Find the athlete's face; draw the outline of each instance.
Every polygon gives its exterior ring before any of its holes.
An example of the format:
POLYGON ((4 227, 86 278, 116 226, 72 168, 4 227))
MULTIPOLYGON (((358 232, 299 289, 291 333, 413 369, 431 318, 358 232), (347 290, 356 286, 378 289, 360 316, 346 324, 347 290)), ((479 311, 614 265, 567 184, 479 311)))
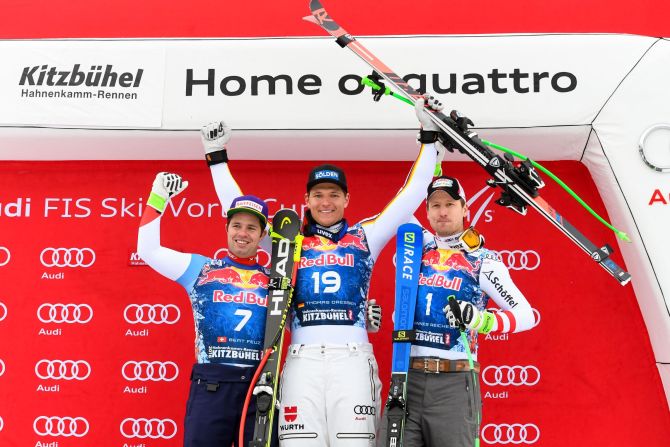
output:
POLYGON ((261 227, 261 223, 258 217, 245 212, 238 212, 231 217, 228 221, 227 229, 228 243, 228 249, 234 256, 246 258, 256 256, 260 241, 265 234, 265 229, 261 227))
POLYGON ((313 217, 317 223, 323 226, 330 226, 338 222, 343 218, 345 209, 348 205, 349 201, 349 194, 344 192, 339 186, 331 183, 321 183, 314 186, 309 192, 305 194, 305 202, 313 217))
POLYGON ((437 235, 442 236, 449 236, 463 231, 464 226, 463 222, 467 212, 467 205, 464 205, 461 200, 455 200, 447 192, 438 190, 431 195, 428 200, 427 211, 427 215, 430 225, 437 235))

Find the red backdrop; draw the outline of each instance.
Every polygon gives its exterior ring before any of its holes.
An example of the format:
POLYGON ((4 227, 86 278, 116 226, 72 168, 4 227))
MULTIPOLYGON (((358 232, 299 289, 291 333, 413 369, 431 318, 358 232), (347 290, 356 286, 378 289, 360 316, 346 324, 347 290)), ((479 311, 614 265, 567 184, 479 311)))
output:
MULTIPOLYGON (((191 185, 174 203, 178 216, 167 213, 162 222, 164 246, 211 256, 225 245, 226 235, 209 172, 203 162, 149 161, 109 161, 101 162, 4 162, 0 170, 0 446, 179 446, 190 367, 193 360, 193 323, 189 302, 183 288, 138 263, 134 255, 140 212, 156 171, 179 171, 191 185), (134 427, 131 419, 161 419, 166 430, 156 439, 146 438, 143 423, 134 427), (135 370, 130 362, 156 362, 152 381, 146 368, 135 370), (168 305, 166 314, 156 307, 140 316, 136 305, 168 305), (48 267, 69 262, 80 267, 48 267), (79 305, 69 307, 66 315, 60 305, 79 305)), ((631 286, 623 287, 535 213, 523 217, 485 201, 494 191, 489 189, 470 205, 472 216, 484 208, 476 227, 486 235, 488 247, 504 251, 515 281, 540 316, 540 324, 530 332, 483 340, 479 357, 483 365, 484 419, 483 445, 532 444, 545 446, 630 445, 662 446, 670 439, 669 413, 645 328, 631 286), (513 436, 503 424, 513 426, 513 436)), ((271 200, 271 213, 283 206, 300 208, 306 174, 313 162, 233 162, 232 168, 243 190, 271 200)), ((352 200, 346 216, 352 222, 377 213, 396 192, 410 166, 404 162, 342 163, 350 180, 352 200)), ((372 336, 386 393, 390 364, 390 342, 393 277, 392 242, 383 252, 374 270, 371 293, 385 308, 381 333, 372 336)), ((592 219, 559 188, 549 184, 542 195, 596 243, 616 244, 613 234, 592 219)), ((606 212, 586 169, 578 162, 552 162, 547 165, 600 213, 606 212)), ((485 174, 471 163, 449 164, 449 174, 460 177, 470 198, 484 187, 485 174)), ((421 207, 416 214, 425 221, 421 207)))

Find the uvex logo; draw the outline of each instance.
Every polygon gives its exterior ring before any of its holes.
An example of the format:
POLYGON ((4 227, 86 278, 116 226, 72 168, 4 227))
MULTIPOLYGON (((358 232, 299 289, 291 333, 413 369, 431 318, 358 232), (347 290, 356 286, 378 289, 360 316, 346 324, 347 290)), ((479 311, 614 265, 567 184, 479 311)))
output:
POLYGON ((114 87, 135 88, 139 87, 144 70, 140 68, 135 72, 124 72, 120 73, 114 70, 113 65, 108 64, 103 67, 102 65, 91 65, 89 69, 81 69, 81 64, 75 64, 62 70, 55 66, 42 65, 24 67, 19 81, 19 85, 40 86, 80 86, 82 85, 90 87, 114 87))

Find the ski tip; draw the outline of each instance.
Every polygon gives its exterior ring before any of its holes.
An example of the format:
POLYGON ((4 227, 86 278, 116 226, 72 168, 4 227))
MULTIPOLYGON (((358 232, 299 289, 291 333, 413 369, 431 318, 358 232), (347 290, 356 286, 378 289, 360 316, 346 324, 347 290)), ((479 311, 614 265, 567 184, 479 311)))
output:
POLYGON ((318 24, 318 22, 314 16, 310 15, 308 16, 304 16, 302 19, 309 22, 316 24, 318 24))

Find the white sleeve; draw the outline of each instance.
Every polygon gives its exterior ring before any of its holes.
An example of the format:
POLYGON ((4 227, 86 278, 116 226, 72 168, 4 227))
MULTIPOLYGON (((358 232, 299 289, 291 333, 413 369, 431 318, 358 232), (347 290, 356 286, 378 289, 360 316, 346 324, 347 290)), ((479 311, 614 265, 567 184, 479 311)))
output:
POLYGON ((533 312, 531 307, 527 300, 511 279, 507 268, 496 254, 492 254, 483 258, 479 278, 479 283, 482 291, 492 298, 496 304, 500 307, 501 311, 495 312, 496 322, 492 332, 519 332, 531 329, 535 324, 533 312))
MULTIPOLYGON (((160 246, 160 222, 161 216, 160 216, 140 226, 138 233, 137 251, 139 256, 143 260, 157 272, 166 277, 172 280, 176 280, 182 276, 189 267, 192 255, 180 252, 160 246)), ((153 212, 151 208, 144 211, 146 212, 153 212)))
POLYGON ((399 226, 409 221, 417 208, 425 198, 427 188, 432 178, 436 162, 436 150, 433 143, 422 145, 417 158, 411 169, 403 186, 398 193, 384 209, 377 215, 362 222, 372 257, 375 261, 379 254, 388 241, 394 236, 399 226))
POLYGON ((214 184, 215 190, 220 203, 225 213, 226 212, 235 198, 243 195, 241 189, 235 180, 230 171, 228 163, 220 163, 210 167, 210 170, 214 184))

